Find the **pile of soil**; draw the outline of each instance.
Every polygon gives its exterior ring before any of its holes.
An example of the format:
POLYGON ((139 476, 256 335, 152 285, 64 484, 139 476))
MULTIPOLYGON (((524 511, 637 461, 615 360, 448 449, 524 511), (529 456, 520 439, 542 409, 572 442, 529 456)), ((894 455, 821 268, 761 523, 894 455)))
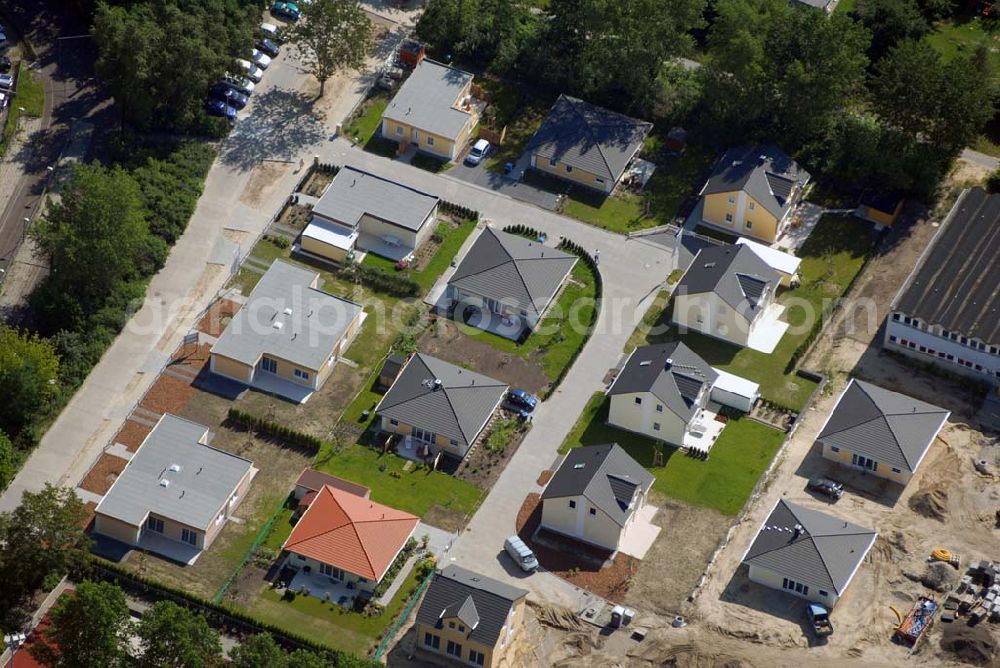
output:
POLYGON ((1000 665, 998 658, 998 643, 985 625, 971 627, 964 624, 953 623, 945 626, 940 645, 942 649, 953 654, 960 661, 974 665, 995 667, 1000 665))
POLYGON ((533 608, 535 614, 539 622, 550 627, 573 632, 580 632, 585 628, 583 623, 570 608, 555 605, 545 604, 539 604, 529 601, 529 605, 533 608))
POLYGON ((939 483, 921 489, 910 498, 909 505, 911 510, 925 517, 942 521, 948 516, 948 493, 945 487, 939 483))
POLYGON ((949 564, 942 562, 935 562, 928 564, 923 575, 919 580, 923 585, 937 592, 943 592, 951 590, 958 583, 959 576, 956 570, 949 564))

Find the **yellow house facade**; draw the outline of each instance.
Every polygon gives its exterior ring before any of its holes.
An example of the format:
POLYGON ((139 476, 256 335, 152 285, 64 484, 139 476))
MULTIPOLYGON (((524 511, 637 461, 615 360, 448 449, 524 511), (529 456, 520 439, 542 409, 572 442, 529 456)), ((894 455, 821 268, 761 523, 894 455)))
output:
POLYGON ((513 587, 453 564, 435 574, 418 609, 414 630, 417 650, 457 665, 478 666, 485 668, 514 667, 511 649, 517 636, 521 632, 525 615, 526 590, 513 587))
POLYGON ((384 138, 398 143, 403 151, 408 146, 414 146, 420 151, 447 160, 454 160, 464 149, 478 120, 478 106, 472 98, 472 74, 425 58, 415 68, 383 113, 380 134, 384 138))
POLYGON ((777 238, 779 229, 784 225, 784 219, 780 220, 764 208, 758 201, 741 190, 727 192, 715 193, 704 196, 704 211, 703 220, 712 225, 735 235, 749 237, 770 243, 777 238))

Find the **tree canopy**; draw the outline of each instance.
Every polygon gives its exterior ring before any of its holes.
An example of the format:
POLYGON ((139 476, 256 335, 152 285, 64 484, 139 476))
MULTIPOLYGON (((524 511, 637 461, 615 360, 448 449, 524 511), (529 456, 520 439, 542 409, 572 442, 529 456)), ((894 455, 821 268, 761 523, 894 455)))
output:
POLYGON ((9 437, 2 431, 0 431, 0 493, 10 484, 16 474, 17 456, 14 446, 9 437))
POLYGON ((340 71, 348 70, 361 71, 364 67, 365 61, 373 45, 372 24, 356 0, 315 0, 309 4, 303 5, 303 19, 285 30, 284 37, 288 40, 306 69, 320 82, 320 97, 324 91, 326 81, 340 71))
POLYGON ((59 361, 50 342, 29 332, 22 332, 7 326, 0 324, 0 405, 4 406, 0 413, 0 430, 16 437, 38 416, 44 412, 59 389, 58 384, 59 361))
POLYGON ((286 668, 288 664, 288 657, 282 648, 278 645, 269 633, 259 633, 242 642, 230 652, 230 665, 234 668, 256 668, 260 666, 267 666, 275 668, 286 668))
POLYGON ((31 646, 31 654, 45 665, 55 668, 77 668, 83 666, 98 666, 110 668, 126 664, 127 656, 127 634, 130 623, 130 615, 124 593, 118 586, 108 583, 96 583, 85 581, 77 586, 74 593, 64 595, 50 611, 51 626, 44 632, 48 643, 36 643, 31 646))
POLYGON ((210 627, 203 616, 192 612, 170 601, 159 601, 144 613, 136 629, 139 647, 137 665, 155 668, 200 668, 222 662, 222 647, 218 636, 210 627))

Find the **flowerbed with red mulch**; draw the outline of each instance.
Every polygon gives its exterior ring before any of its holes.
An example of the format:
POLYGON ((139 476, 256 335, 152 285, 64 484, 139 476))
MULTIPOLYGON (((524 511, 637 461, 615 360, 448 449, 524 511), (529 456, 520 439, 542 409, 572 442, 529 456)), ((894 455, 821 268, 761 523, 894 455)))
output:
POLYGON ((112 443, 119 443, 123 445, 131 452, 136 452, 143 441, 153 428, 132 420, 127 420, 116 435, 112 438, 112 443))
POLYGON ((517 516, 517 533, 531 547, 542 566, 574 585, 616 603, 623 602, 632 577, 637 572, 641 561, 629 555, 618 553, 610 565, 604 565, 610 556, 611 552, 544 530, 540 532, 537 541, 534 537, 541 520, 541 496, 532 492, 526 498, 517 516))
POLYGON ((197 392, 190 382, 167 374, 161 374, 140 403, 140 407, 159 414, 180 414, 197 392))
POLYGON ((196 327, 197 330, 214 337, 219 337, 232 317, 236 314, 241 307, 239 303, 226 299, 219 299, 211 305, 196 327))
POLYGON ((79 485, 82 489, 101 495, 105 495, 114 482, 124 469, 127 463, 126 459, 105 453, 97 461, 79 485))

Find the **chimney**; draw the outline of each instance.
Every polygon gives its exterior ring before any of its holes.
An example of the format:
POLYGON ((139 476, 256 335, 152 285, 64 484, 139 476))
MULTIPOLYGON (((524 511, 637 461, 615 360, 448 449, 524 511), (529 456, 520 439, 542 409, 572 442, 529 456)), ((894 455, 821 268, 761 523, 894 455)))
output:
POLYGON ((440 390, 443 384, 440 378, 435 378, 433 382, 433 389, 435 390, 440 390))
POLYGON ((796 524, 794 527, 793 540, 797 539, 801 534, 803 530, 803 528, 800 524, 796 524))

